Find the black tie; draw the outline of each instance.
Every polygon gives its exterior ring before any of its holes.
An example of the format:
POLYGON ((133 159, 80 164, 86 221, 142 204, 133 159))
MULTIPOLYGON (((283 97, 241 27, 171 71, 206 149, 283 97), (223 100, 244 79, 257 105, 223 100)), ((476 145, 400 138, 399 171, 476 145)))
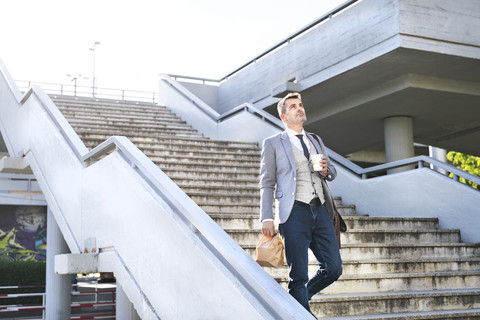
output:
POLYGON ((296 135, 297 139, 298 137, 300 141, 303 149, 304 154, 307 159, 309 159, 309 152, 307 147, 305 143, 304 144, 303 135, 301 134, 296 135))

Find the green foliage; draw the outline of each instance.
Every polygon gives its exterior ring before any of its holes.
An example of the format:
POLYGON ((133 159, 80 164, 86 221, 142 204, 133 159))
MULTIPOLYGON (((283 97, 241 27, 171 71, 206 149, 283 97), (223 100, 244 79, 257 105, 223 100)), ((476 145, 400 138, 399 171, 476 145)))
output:
MULTIPOLYGON (((458 168, 467 172, 473 175, 480 177, 480 157, 478 157, 461 153, 460 152, 450 151, 447 155, 447 159, 454 165, 458 168)), ((479 189, 479 185, 463 178, 459 176, 459 181, 460 181, 469 185, 476 189, 479 189)), ((453 178, 453 173, 449 175, 453 178)))
MULTIPOLYGON (((46 272, 46 262, 42 261, 10 261, 4 258, 0 260, 0 286, 36 286, 32 288, 10 289, 1 290, 0 294, 29 293, 38 293, 45 292, 46 272)), ((23 297, 21 298, 8 298, 2 299, 0 304, 5 305, 18 304, 29 305, 27 304, 42 305, 42 297, 23 297)))

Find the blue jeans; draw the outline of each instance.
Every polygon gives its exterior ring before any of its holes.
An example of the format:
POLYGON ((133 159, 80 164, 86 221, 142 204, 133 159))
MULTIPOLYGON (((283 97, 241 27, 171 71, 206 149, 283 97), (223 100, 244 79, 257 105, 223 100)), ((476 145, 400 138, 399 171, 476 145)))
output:
POLYGON ((334 227, 327 210, 325 206, 312 206, 299 202, 295 202, 288 220, 284 223, 279 225, 280 233, 284 241, 287 264, 290 268, 288 289, 290 294, 310 312, 309 301, 312 296, 328 286, 338 279, 342 273, 342 263, 338 245, 335 234, 334 227), (323 269, 319 269, 313 277, 309 279, 308 274, 308 249, 311 249, 319 264, 323 269))

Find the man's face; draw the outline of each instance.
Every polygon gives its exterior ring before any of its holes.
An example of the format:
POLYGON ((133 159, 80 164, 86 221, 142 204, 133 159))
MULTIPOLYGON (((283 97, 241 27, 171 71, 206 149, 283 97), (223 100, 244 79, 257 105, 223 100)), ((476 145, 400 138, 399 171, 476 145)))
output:
POLYGON ((290 124, 299 124, 297 123, 303 124, 306 120, 306 114, 301 100, 297 98, 293 98, 285 101, 285 114, 281 114, 281 118, 287 125, 290 124))

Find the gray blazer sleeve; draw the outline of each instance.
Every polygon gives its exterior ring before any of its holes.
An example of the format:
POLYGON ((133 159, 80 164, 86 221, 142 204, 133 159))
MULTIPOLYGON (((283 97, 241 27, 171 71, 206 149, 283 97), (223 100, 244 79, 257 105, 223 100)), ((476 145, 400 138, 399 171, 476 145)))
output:
POLYGON ((270 141, 266 139, 263 142, 261 157, 260 180, 260 195, 261 199, 260 204, 261 205, 260 212, 260 220, 262 221, 265 219, 274 219, 273 207, 274 197, 274 193, 277 182, 276 179, 276 168, 275 151, 270 141))

